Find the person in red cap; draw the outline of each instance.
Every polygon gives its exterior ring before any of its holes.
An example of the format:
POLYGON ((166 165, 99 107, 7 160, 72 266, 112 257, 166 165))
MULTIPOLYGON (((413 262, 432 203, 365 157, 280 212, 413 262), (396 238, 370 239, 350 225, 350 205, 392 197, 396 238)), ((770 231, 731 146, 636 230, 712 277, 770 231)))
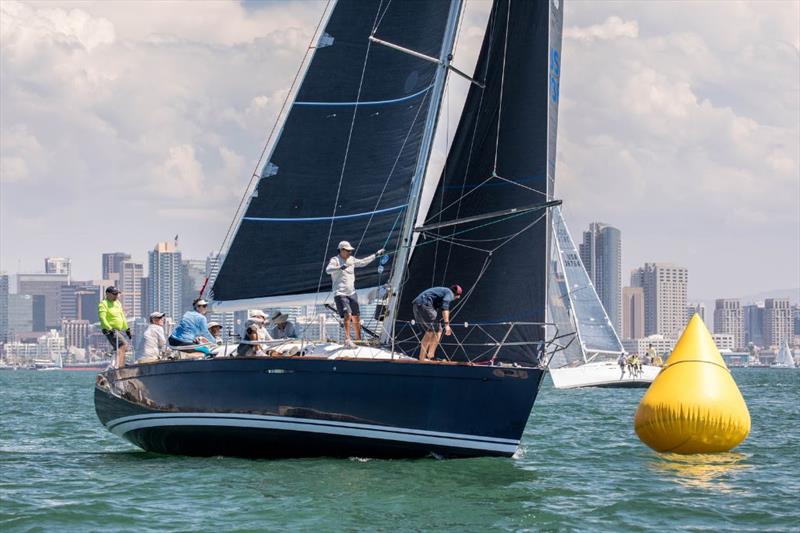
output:
POLYGON ((412 301, 413 307, 413 315, 416 322, 422 327, 425 332, 421 343, 420 360, 424 361, 433 359, 441 337, 441 323, 437 318, 441 312, 441 320, 444 324, 444 333, 447 337, 453 333, 450 327, 450 304, 461 297, 462 289, 459 285, 455 284, 450 287, 432 287, 422 292, 412 301))

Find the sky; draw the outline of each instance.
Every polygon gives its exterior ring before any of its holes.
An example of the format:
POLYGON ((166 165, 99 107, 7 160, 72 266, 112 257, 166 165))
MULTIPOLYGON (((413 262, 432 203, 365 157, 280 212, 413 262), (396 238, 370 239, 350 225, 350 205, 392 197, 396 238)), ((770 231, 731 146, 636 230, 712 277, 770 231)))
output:
MULTIPOLYGON (((101 252, 126 251, 142 262, 155 243, 178 236, 185 257, 200 259, 219 247, 324 7, 323 2, 37 1, 1 0, 0 5, 0 269, 11 273, 43 270, 44 256, 71 256, 75 279, 98 279, 101 252)), ((630 270, 646 262, 670 262, 689 268, 689 298, 711 299, 800 287, 800 2, 791 0, 743 2, 617 2, 562 0, 565 5, 556 191, 574 239, 594 220, 620 228, 623 241, 623 283, 627 285, 630 270)), ((468 0, 454 62, 461 69, 471 69, 479 47, 489 3, 468 0)), ((451 83, 451 134, 465 86, 451 83)), ((448 129, 441 126, 431 167, 444 158, 448 129)))

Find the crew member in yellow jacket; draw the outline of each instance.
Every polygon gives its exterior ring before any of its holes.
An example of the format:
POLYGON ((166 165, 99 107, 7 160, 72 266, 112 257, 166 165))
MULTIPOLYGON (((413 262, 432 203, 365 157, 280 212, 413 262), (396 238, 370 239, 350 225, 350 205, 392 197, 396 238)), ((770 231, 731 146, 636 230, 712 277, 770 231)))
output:
POLYGON ((109 341, 115 350, 116 355, 115 368, 122 368, 125 364, 126 352, 132 335, 127 323, 123 308, 119 299, 120 290, 113 286, 107 288, 105 292, 105 299, 101 300, 98 306, 98 316, 102 332, 109 341))

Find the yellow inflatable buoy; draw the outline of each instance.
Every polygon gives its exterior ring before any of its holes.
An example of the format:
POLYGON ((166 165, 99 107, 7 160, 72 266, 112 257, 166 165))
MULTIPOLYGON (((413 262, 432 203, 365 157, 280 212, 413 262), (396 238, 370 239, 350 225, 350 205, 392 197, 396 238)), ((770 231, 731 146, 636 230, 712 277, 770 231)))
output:
POLYGON ((634 423, 636 433, 643 442, 656 451, 686 454, 722 452, 730 450, 743 441, 749 433, 751 424, 749 412, 742 396, 700 315, 694 314, 665 365, 647 391, 636 412, 634 423))

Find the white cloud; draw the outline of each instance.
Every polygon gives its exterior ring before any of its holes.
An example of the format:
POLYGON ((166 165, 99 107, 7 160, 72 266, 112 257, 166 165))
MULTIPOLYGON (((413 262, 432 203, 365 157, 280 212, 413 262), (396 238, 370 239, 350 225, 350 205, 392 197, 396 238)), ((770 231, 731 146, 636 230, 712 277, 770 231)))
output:
POLYGON ((626 21, 617 16, 610 16, 602 24, 596 24, 586 27, 566 27, 563 32, 563 37, 567 39, 573 39, 585 42, 590 42, 598 40, 608 40, 620 38, 631 38, 636 39, 639 35, 639 29, 637 21, 633 20, 626 21))

